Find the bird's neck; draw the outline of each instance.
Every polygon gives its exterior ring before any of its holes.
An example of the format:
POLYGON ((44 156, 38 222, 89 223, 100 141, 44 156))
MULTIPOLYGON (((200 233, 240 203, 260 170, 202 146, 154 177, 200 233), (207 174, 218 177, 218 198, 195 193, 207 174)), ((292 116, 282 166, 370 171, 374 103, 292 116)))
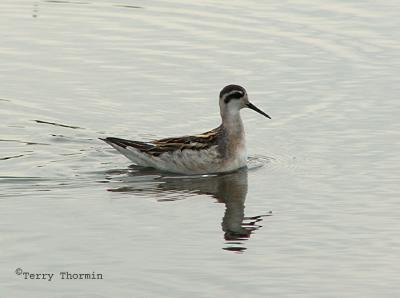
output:
POLYGON ((225 160, 229 161, 228 169, 240 168, 245 166, 247 162, 247 153, 245 141, 245 134, 243 124, 239 111, 233 111, 230 113, 223 113, 222 118, 222 124, 224 132, 224 140, 222 148, 223 154, 225 160))
POLYGON ((222 120, 222 124, 228 134, 238 137, 240 137, 244 136, 244 128, 242 120, 240 114, 240 110, 235 110, 237 111, 229 111, 226 113, 221 114, 222 120))

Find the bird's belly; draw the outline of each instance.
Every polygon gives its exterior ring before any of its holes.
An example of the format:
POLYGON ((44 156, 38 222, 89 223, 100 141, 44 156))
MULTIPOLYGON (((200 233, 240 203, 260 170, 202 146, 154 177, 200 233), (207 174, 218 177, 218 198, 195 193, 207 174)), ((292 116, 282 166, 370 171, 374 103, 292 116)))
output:
POLYGON ((175 152, 171 154, 164 154, 160 156, 160 161, 158 165, 163 167, 163 170, 179 173, 188 174, 202 174, 219 172, 222 162, 216 147, 212 147, 206 150, 184 150, 175 152))
POLYGON ((180 150, 169 153, 164 153, 157 157, 147 155, 137 150, 129 150, 131 154, 124 153, 127 157, 137 164, 157 168, 164 171, 186 174, 202 174, 224 172, 229 172, 240 168, 246 166, 247 162, 247 153, 244 146, 240 146, 228 156, 222 156, 216 146, 210 148, 205 150, 180 150))
POLYGON ((246 166, 247 164, 247 151, 245 146, 238 146, 237 150, 234 153, 231 157, 226 160, 225 165, 225 171, 232 171, 246 166))
MULTIPOLYGON (((237 148, 234 154, 227 159, 222 157, 219 153, 216 147, 209 148, 211 149, 198 151, 190 150, 184 150, 180 152, 177 152, 169 156, 165 156, 164 160, 164 165, 163 170, 187 174, 202 174, 224 172, 230 172, 246 166, 247 162, 247 155, 246 148, 244 147, 237 148)), ((159 165, 163 165, 162 161, 159 165)))
POLYGON ((247 165, 247 159, 248 157, 246 147, 244 147, 240 149, 238 153, 237 160, 239 167, 243 167, 247 165))

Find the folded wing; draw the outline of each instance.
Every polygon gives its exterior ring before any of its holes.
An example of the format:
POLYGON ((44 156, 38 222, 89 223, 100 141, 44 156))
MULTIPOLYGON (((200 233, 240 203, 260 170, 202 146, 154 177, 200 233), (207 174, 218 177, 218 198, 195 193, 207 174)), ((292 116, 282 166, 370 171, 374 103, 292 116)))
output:
POLYGON ((171 153, 171 152, 180 150, 181 151, 189 149, 192 150, 198 150, 207 149, 217 144, 218 137, 222 132, 222 126, 202 134, 197 135, 180 137, 174 138, 166 138, 149 142, 143 142, 112 137, 109 137, 102 140, 112 145, 115 145, 123 148, 132 147, 137 149, 141 152, 146 153, 153 156, 158 156, 162 154, 167 152, 171 153))

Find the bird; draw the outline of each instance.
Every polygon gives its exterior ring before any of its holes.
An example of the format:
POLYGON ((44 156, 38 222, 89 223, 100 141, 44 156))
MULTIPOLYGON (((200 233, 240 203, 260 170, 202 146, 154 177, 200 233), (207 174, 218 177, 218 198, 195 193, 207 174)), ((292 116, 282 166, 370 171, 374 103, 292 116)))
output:
POLYGON ((241 86, 232 84, 226 86, 220 91, 219 98, 219 104, 222 123, 216 128, 201 134, 159 139, 153 141, 145 142, 114 137, 99 138, 110 145, 137 165, 144 167, 150 167, 161 171, 187 175, 214 174, 236 171, 247 166, 247 155, 244 126, 240 114, 240 110, 244 108, 249 108, 270 119, 272 118, 249 101, 247 91, 241 86))

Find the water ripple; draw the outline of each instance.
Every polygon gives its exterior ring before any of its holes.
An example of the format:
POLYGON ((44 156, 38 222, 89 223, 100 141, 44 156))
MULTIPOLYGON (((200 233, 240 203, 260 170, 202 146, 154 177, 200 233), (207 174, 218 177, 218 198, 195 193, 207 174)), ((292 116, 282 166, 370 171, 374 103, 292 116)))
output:
POLYGON ((53 122, 46 121, 40 120, 32 120, 34 121, 41 124, 47 124, 57 126, 69 128, 76 129, 83 129, 83 128, 76 126, 67 125, 53 122))

